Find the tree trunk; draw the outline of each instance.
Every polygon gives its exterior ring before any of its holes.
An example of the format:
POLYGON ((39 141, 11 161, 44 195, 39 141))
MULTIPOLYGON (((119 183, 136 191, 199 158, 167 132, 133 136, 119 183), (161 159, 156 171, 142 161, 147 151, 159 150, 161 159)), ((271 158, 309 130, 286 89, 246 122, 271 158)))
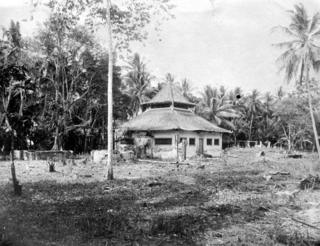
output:
POLYGON ((105 136, 105 120, 103 116, 102 127, 102 129, 100 129, 100 133, 99 131, 101 138, 99 140, 99 148, 103 148, 102 149, 106 148, 105 143, 106 145, 105 136))
POLYGON ((11 147, 10 145, 11 151, 11 170, 13 185, 15 189, 16 177, 15 167, 14 158, 14 134, 12 130, 11 135, 11 147))
POLYGON ((88 136, 87 131, 88 130, 84 129, 84 133, 85 137, 84 142, 84 148, 83 152, 86 153, 88 152, 88 136))
POLYGON ((61 146, 60 146, 59 131, 58 127, 56 127, 54 137, 54 144, 51 150, 56 150, 54 151, 60 150, 61 146))
POLYGON ((318 153, 318 157, 320 160, 320 152, 319 139, 316 127, 316 123, 314 117, 312 106, 312 101, 311 97, 309 81, 308 74, 307 75, 307 85, 308 99, 309 109, 311 117, 312 124, 315 140, 316 145, 316 149, 318 153))
POLYGON ((108 144, 107 173, 107 179, 112 181, 113 177, 113 169, 112 165, 113 149, 113 97, 112 93, 113 81, 113 54, 112 37, 112 33, 111 18, 110 14, 111 6, 111 0, 104 0, 106 5, 107 10, 106 13, 107 37, 108 41, 108 144))
POLYGON ((14 160, 14 132, 12 129, 11 134, 11 170, 13 186, 14 190, 14 194, 20 196, 22 193, 22 187, 19 183, 19 182, 16 177, 16 172, 14 160))
POLYGON ((249 139, 251 142, 252 138, 251 140, 252 130, 253 119, 253 115, 252 113, 250 124, 249 135, 249 139))
POLYGON ((288 126, 288 153, 292 152, 291 151, 292 146, 291 141, 291 132, 290 123, 288 126))
MULTIPOLYGON (((51 150, 55 150, 55 151, 59 150, 60 146, 59 136, 59 116, 57 111, 55 112, 54 113, 55 130, 54 137, 54 142, 53 146, 51 150)), ((56 84, 54 85, 55 89, 55 101, 56 105, 59 105, 59 100, 58 102, 59 96, 59 90, 57 85, 56 84)))

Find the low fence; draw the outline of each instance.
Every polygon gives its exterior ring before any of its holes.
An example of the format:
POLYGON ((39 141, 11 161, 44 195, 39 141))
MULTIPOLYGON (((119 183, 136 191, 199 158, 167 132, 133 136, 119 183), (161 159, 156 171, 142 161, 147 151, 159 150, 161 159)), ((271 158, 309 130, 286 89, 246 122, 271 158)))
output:
MULTIPOLYGON (((60 160, 67 159, 73 157, 73 152, 64 150, 64 151, 47 150, 41 151, 40 151, 20 150, 14 150, 14 159, 17 160, 50 160, 48 159, 55 160, 60 160)), ((1 155, 1 160, 10 160, 10 155, 1 155)))

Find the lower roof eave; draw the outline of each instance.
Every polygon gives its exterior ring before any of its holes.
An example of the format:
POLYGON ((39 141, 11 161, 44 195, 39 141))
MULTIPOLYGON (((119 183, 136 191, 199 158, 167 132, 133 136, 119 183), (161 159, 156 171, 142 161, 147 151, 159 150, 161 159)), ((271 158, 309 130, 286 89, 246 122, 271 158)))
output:
POLYGON ((225 129, 221 130, 210 130, 190 129, 173 128, 169 129, 139 129, 131 128, 127 129, 126 130, 126 131, 131 132, 157 132, 174 131, 179 131, 194 132, 198 132, 219 133, 227 133, 231 134, 233 132, 225 129))

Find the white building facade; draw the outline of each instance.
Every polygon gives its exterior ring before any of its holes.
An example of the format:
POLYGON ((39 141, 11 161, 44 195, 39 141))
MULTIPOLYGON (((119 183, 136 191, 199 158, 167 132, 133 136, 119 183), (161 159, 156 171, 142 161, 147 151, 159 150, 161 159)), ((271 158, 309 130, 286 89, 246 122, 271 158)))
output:
POLYGON ((135 118, 125 123, 122 127, 128 135, 134 139, 135 145, 139 148, 144 156, 157 159, 166 160, 175 160, 180 161, 198 156, 211 157, 220 156, 222 149, 222 140, 223 134, 230 133, 229 131, 219 127, 215 124, 208 121, 194 113, 194 104, 189 102, 182 94, 179 89, 171 84, 168 84, 149 102, 142 104, 142 113, 135 118))

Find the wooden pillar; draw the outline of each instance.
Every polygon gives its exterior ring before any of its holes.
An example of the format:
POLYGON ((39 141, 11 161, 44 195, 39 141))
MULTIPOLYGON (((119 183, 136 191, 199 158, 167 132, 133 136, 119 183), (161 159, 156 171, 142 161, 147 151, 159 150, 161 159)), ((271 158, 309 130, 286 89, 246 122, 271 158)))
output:
POLYGON ((179 133, 177 133, 175 134, 176 146, 176 161, 179 162, 179 133))

